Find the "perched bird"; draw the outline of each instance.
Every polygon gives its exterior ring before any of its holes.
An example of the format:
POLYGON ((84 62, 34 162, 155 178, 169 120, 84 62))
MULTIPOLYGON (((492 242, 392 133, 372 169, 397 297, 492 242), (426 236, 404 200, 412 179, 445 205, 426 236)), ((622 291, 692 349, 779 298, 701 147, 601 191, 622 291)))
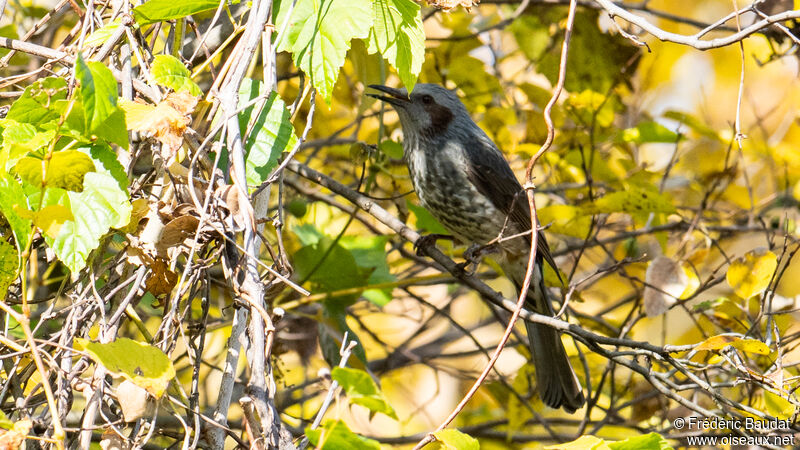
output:
MULTIPOLYGON (((483 245, 500 236, 524 235, 497 243, 494 257, 509 279, 520 289, 524 281, 530 250, 530 211, 526 195, 500 150, 477 124, 472 120, 465 107, 453 92, 436 84, 417 84, 410 96, 406 90, 377 85, 368 86, 385 94, 367 94, 391 105, 398 113, 404 136, 404 159, 408 167, 413 185, 422 205, 429 211, 459 240, 466 244, 483 245)), ((568 359, 558 331, 546 325, 526 322, 530 348, 535 366, 537 387, 541 398, 547 406, 573 412, 585 404, 582 390, 568 359)), ((552 317, 555 313, 543 281, 542 260, 555 265, 543 234, 538 232, 536 263, 525 303, 527 309, 552 317)))

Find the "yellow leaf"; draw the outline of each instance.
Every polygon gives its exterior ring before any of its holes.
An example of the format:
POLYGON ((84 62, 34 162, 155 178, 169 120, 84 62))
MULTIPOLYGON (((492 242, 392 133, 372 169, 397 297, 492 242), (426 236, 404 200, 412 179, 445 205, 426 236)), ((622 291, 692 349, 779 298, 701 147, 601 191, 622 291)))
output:
POLYGON ((687 278, 688 282, 684 290, 679 297, 681 299, 687 299, 693 295, 697 290, 700 286, 700 281, 695 271, 688 267, 683 264, 682 268, 687 278))
POLYGON ((39 187, 43 186, 61 188, 71 191, 79 192, 83 191, 83 180, 86 173, 95 171, 94 163, 90 157, 77 150, 62 150, 51 154, 49 163, 39 157, 27 156, 19 160, 13 169, 19 176, 32 185, 39 187))
POLYGON ((795 407, 791 402, 784 398, 769 391, 765 391, 764 394, 767 412, 777 418, 784 420, 788 419, 795 413, 795 407))
POLYGON ((768 286, 772 276, 777 266, 777 258, 775 254, 770 251, 763 249, 758 249, 747 253, 747 254, 733 262, 728 269, 726 277, 728 283, 739 297, 746 299, 764 292, 768 286))
POLYGON ((722 349, 741 339, 737 336, 723 335, 717 335, 707 339, 696 347, 695 348, 696 351, 714 351, 722 349))
POLYGON ((795 185, 792 192, 793 196, 796 200, 800 201, 800 181, 798 181, 795 185))
POLYGON ((730 345, 744 352, 764 355, 768 355, 770 351, 769 347, 762 342, 754 339, 744 339, 737 336, 725 335, 718 335, 709 338, 695 348, 696 351, 718 351, 730 345))
POLYGON ((770 355, 770 349, 767 345, 760 341, 753 339, 742 339, 733 343, 732 346, 742 351, 749 353, 754 353, 762 355, 770 355))
POLYGON ((536 209, 539 221, 542 226, 549 226, 549 232, 576 237, 583 239, 587 237, 591 223, 591 217, 579 208, 571 205, 550 205, 536 209))
POLYGON ((15 205, 14 210, 21 216, 32 221, 44 234, 53 239, 57 237, 61 227, 66 221, 73 220, 74 217, 70 209, 63 205, 55 204, 46 206, 37 212, 28 210, 15 205))
POLYGON ((22 448, 25 439, 32 427, 33 423, 30 419, 23 419, 22 420, 15 422, 13 426, 10 430, 4 430, 0 429, 0 449, 7 449, 22 448))
POLYGON ((168 384, 176 374, 172 361, 159 349, 148 344, 125 338, 119 338, 113 342, 105 344, 92 342, 85 339, 75 338, 74 345, 77 350, 87 352, 96 363, 101 364, 113 375, 124 377, 146 390, 156 398, 160 398, 166 390, 168 384))

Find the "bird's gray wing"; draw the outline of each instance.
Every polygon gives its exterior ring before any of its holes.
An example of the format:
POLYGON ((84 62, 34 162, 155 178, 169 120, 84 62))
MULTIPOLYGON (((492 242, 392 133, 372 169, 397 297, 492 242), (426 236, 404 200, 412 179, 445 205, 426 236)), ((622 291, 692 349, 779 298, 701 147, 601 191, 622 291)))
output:
MULTIPOLYGON (((512 170, 500 151, 486 135, 482 135, 478 141, 477 146, 467 149, 467 174, 470 181, 478 191, 489 199, 493 205, 508 216, 510 222, 515 224, 524 230, 529 230, 531 225, 530 210, 526 195, 512 170)), ((539 230, 537 242, 537 253, 553 268, 558 271, 543 233, 539 230)))

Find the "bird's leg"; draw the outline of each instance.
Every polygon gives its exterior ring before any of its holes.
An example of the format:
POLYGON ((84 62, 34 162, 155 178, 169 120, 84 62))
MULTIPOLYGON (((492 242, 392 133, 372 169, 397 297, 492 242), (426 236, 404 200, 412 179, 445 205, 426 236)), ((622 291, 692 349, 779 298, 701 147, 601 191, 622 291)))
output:
POLYGON ((484 244, 484 245, 472 243, 465 251, 463 255, 465 261, 458 264, 458 267, 470 275, 474 275, 483 257, 488 254, 493 253, 497 250, 497 246, 494 244, 484 244), (465 270, 471 265, 473 265, 472 270, 465 270))
POLYGON ((449 240, 454 241, 455 237, 450 235, 434 233, 430 233, 432 234, 423 235, 418 238, 414 243, 413 247, 418 257, 419 256, 424 256, 424 249, 432 245, 435 245, 436 241, 441 240, 449 240))

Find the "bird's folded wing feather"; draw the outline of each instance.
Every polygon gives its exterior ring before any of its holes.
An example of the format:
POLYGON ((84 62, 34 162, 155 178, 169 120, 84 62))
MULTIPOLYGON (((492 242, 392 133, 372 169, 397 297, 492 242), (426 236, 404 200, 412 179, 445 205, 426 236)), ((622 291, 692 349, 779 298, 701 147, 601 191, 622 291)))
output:
MULTIPOLYGON (((467 172, 470 181, 478 191, 489 199, 493 205, 508 216, 510 222, 515 224, 524 230, 529 230, 531 226, 530 210, 527 198, 522 187, 502 154, 485 134, 478 140, 480 148, 473 148, 468 150, 469 155, 467 172)), ((543 233, 539 230, 537 241, 537 253, 553 268, 558 271, 543 233)))

